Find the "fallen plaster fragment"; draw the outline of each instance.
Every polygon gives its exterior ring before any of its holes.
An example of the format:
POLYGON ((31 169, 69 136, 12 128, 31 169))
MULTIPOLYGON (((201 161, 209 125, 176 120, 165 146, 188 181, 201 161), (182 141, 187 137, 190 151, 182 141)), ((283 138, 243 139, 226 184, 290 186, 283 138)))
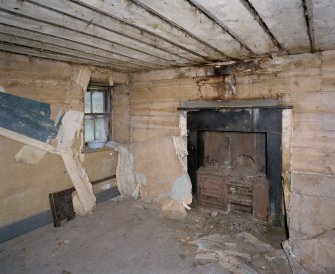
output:
POLYGON ((275 249, 270 245, 262 242, 252 235, 245 232, 243 232, 236 235, 227 235, 215 234, 198 239, 194 242, 192 242, 198 246, 197 254, 209 253, 213 258, 213 253, 215 253, 219 263, 225 271, 229 271, 233 273, 257 274, 258 273, 292 273, 287 259, 283 251, 275 249))
POLYGON ((210 215, 212 216, 210 217, 217 217, 218 216, 218 212, 216 210, 212 210, 214 211, 211 211, 210 215))
POLYGON ((92 72, 90 68, 86 66, 82 66, 80 70, 76 80, 76 83, 80 85, 82 87, 83 91, 86 91, 91 77, 92 72))
POLYGON ((163 206, 159 215, 161 218, 176 219, 176 220, 185 218, 187 214, 185 209, 181 202, 177 201, 173 199, 166 199, 163 204, 163 206))
POLYGON ((225 269, 223 270, 229 271, 232 273, 236 273, 255 274, 259 274, 259 272, 255 271, 236 256, 230 256, 224 253, 223 253, 219 255, 218 258, 220 265, 225 269))
POLYGON ((70 110, 65 113, 56 139, 58 142, 57 149, 63 160, 67 171, 75 188, 76 192, 73 196, 73 204, 75 212, 80 215, 84 215, 92 211, 96 205, 96 199, 93 193, 93 188, 89 180, 85 170, 82 165, 82 160, 83 160, 81 151, 82 143, 82 136, 81 131, 83 123, 83 118, 84 114, 81 112, 70 110), (75 141, 80 140, 81 144, 79 148, 74 148, 75 141))
POLYGON ((214 263, 218 261, 217 256, 218 255, 214 252, 215 253, 197 253, 195 258, 194 259, 194 264, 198 265, 202 265, 210 263, 214 263))
POLYGON ((15 156, 15 160, 19 163, 22 163, 30 165, 35 165, 39 163, 43 158, 47 152, 43 150, 33 147, 29 145, 24 145, 18 152, 15 156))
POLYGON ((184 202, 182 202, 183 207, 188 210, 191 210, 191 207, 189 206, 184 202))
POLYGON ((118 159, 118 163, 116 171, 116 175, 117 185, 119 191, 122 197, 132 197, 136 199, 140 194, 142 185, 145 185, 146 179, 143 174, 136 174, 133 155, 132 154, 129 147, 125 145, 111 141, 107 142, 105 146, 113 148, 119 152, 118 159))
POLYGON ((224 255, 225 256, 235 256, 244 258, 246 261, 251 262, 251 256, 249 254, 245 253, 232 250, 223 250, 225 251, 220 251, 220 256, 224 255))

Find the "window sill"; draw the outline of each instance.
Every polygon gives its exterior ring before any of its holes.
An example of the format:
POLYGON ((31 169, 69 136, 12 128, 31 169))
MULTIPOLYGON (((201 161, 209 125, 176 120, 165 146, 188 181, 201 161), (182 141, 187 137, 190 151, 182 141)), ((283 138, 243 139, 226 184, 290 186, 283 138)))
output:
POLYGON ((110 147, 106 147, 98 148, 94 149, 86 147, 83 147, 82 152, 85 154, 100 152, 105 151, 111 151, 116 152, 115 149, 114 149, 110 147))

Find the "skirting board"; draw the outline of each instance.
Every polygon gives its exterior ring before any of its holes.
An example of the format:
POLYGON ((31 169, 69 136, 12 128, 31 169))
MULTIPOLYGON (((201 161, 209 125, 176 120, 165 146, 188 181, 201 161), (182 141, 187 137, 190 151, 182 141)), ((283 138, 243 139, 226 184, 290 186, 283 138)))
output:
MULTIPOLYGON (((37 214, 16 222, 0 227, 0 244, 11 239, 27 233, 41 227, 52 223, 52 215, 50 209, 41 213, 37 214)), ((106 190, 102 191, 96 194, 96 199, 98 203, 111 199, 120 195, 120 194, 116 186, 106 190)))

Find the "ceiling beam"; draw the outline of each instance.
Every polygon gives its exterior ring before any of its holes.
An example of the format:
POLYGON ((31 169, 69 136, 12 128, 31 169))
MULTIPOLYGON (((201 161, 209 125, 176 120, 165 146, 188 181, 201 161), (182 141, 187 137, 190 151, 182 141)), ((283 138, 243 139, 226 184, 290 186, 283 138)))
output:
POLYGON ((59 45, 54 45, 36 40, 11 35, 7 34, 1 33, 1 25, 0 28, 0 41, 10 44, 18 45, 30 48, 48 51, 49 52, 53 52, 59 54, 65 53, 72 56, 72 57, 76 57, 92 61, 98 63, 102 66, 110 66, 119 67, 120 69, 141 70, 146 69, 135 65, 127 65, 126 63, 118 62, 91 54, 87 52, 82 52, 77 50, 73 50, 68 48, 65 48, 59 45))
POLYGON ((281 48, 289 53, 298 53, 310 51, 310 45, 308 35, 307 27, 304 15, 303 5, 301 0, 268 0, 264 1, 252 0, 242 0, 249 4, 251 8, 255 10, 260 19, 264 22, 264 25, 269 31, 273 37, 279 44, 281 48))
POLYGON ((121 64, 128 66, 141 68, 144 69, 152 69, 152 67, 148 65, 146 67, 145 63, 141 64, 136 64, 123 60, 116 59, 110 52, 94 47, 79 43, 69 40, 61 38, 46 34, 42 34, 37 32, 25 29, 15 27, 6 25, 0 23, 0 32, 5 34, 9 34, 17 37, 21 37, 54 45, 61 46, 64 50, 69 49, 91 54, 92 56, 96 56, 104 58, 109 61, 121 64))
POLYGON ((310 19, 310 16, 312 16, 312 11, 311 6, 308 7, 309 4, 306 3, 306 0, 302 0, 302 4, 304 12, 305 20, 307 28, 307 32, 310 43, 311 52, 314 52, 315 50, 315 42, 314 40, 315 38, 312 32, 312 28, 314 29, 312 25, 311 26, 312 22, 310 19), (307 11, 310 10, 310 13, 307 11))
MULTIPOLYGON (((54 60, 80 64, 99 66, 103 66, 100 63, 96 62, 86 59, 75 57, 74 57, 70 55, 54 53, 55 52, 44 51, 39 49, 35 49, 18 45, 9 44, 4 42, 0 42, 0 50, 3 51, 14 53, 27 55, 41 58, 45 58, 54 60)), ((128 70, 120 69, 120 68, 109 65, 108 66, 104 66, 116 71, 123 72, 131 72, 128 70)))
POLYGON ((97 11, 82 4, 71 1, 57 0, 59 1, 49 0, 30 0, 30 1, 47 7, 58 12, 69 15, 81 20, 85 20, 87 23, 107 29, 114 33, 148 45, 153 47, 161 51, 175 55, 190 61, 204 62, 205 59, 192 52, 186 50, 157 36, 131 25, 116 19, 106 14, 101 11, 97 11))
MULTIPOLYGON (((226 56, 206 43, 198 40, 188 33, 184 31, 150 11, 128 0, 72 0, 99 11, 100 11, 122 21, 156 35, 167 40, 176 45, 182 46, 184 48, 203 57, 208 61, 228 60, 227 56, 226 56)), ((182 13, 184 10, 178 9, 175 13, 182 13)))
POLYGON ((310 29, 311 33, 312 41, 314 42, 315 50, 319 51, 322 50, 330 50, 335 49, 335 4, 333 0, 305 0, 306 5, 307 9, 310 29))
POLYGON ((221 0, 212 1, 202 0, 189 0, 211 18, 214 21, 222 27, 247 48, 255 54, 266 54, 272 52, 279 50, 268 34, 259 23, 247 7, 241 1, 221 0))
POLYGON ((9 11, 15 14, 41 22, 47 23, 51 25, 75 31, 77 36, 83 34, 103 40, 111 44, 115 51, 127 56, 131 56, 139 60, 160 64, 164 66, 175 66, 180 63, 180 58, 174 55, 169 54, 165 52, 161 53, 158 57, 158 50, 151 46, 143 45, 145 44, 134 41, 132 39, 126 38, 111 32, 107 29, 95 26, 83 21, 74 18, 31 3, 26 1, 22 2, 18 2, 14 0, 0 0, 0 4, 2 9, 9 11))
POLYGON ((144 60, 140 60, 128 55, 125 55, 116 51, 112 44, 98 38, 83 34, 80 35, 75 31, 52 25, 32 19, 21 16, 15 16, 11 13, 0 9, 0 23, 15 27, 33 31, 42 34, 46 34, 50 36, 56 37, 94 47, 107 51, 115 59, 121 61, 129 62, 135 64, 148 66, 154 68, 160 68, 165 67, 158 63, 150 62, 144 60))
MULTIPOLYGON (((115 22, 109 22, 105 25, 99 24, 95 21, 95 17, 91 18, 86 17, 84 12, 78 15, 78 10, 85 8, 89 10, 85 7, 75 4, 71 2, 67 2, 65 7, 62 5, 63 1, 59 0, 58 1, 42 0, 25 0, 26 3, 31 3, 35 9, 38 7, 48 10, 54 17, 52 23, 58 24, 59 20, 58 16, 65 16, 68 21, 68 24, 75 25, 77 30, 84 33, 93 34, 92 30, 94 31, 95 35, 124 47, 139 51, 146 54, 168 61, 174 62, 177 64, 184 64, 191 61, 179 56, 172 52, 160 49, 157 45, 154 46, 149 43, 131 37, 119 32, 114 31, 111 27, 115 22)), ((98 19, 97 20, 105 15, 96 15, 98 19)))
POLYGON ((228 33, 220 26, 203 13, 193 6, 186 0, 168 0, 162 1, 140 0, 133 0, 133 2, 139 4, 179 28, 201 41, 214 48, 223 54, 231 58, 243 59, 249 56, 250 52, 238 41, 228 33))

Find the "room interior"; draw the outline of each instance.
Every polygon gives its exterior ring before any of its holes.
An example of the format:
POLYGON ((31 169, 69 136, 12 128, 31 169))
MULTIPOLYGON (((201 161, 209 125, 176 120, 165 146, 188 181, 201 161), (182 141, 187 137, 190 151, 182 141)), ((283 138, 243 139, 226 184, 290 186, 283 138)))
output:
MULTIPOLYGON (((0 169, 1 179, 0 202, 0 261, 7 273, 152 273, 333 273, 335 269, 335 156, 335 2, 331 0, 288 0, 276 1, 236 0, 178 0, 156 1, 138 0, 0 0, 0 169), (145 231, 152 229, 152 234, 172 242, 163 247, 167 259, 157 257, 160 251, 151 246, 158 240, 154 238, 144 240, 154 255, 137 268, 116 263, 118 257, 104 258, 104 268, 77 268, 80 264, 88 261, 78 255, 75 267, 65 260, 63 265, 33 266, 33 260, 40 263, 43 258, 28 259, 22 254, 22 265, 14 258, 17 251, 38 242, 39 236, 49 237, 69 237, 80 225, 81 237, 100 242, 109 241, 98 237, 99 227, 93 228, 91 222, 111 224, 110 230, 136 227, 136 218, 140 218, 145 231), (225 241, 238 241, 261 246, 265 238, 247 229, 232 229, 225 233, 219 222, 230 225, 231 216, 256 226, 279 232, 273 236, 277 243, 270 256, 280 262, 271 269, 257 265, 257 260, 238 251, 226 250, 225 241), (186 243, 172 241, 186 224, 196 230, 187 241, 192 245, 206 237, 222 234, 220 250, 196 250, 177 256, 186 243), (198 217, 218 223, 197 229, 198 217), (175 268, 163 264, 175 260, 175 268), (85 231, 84 227, 91 227, 94 235, 85 231), (166 232, 165 236, 154 230, 159 228, 166 232), (277 265, 288 264, 284 271, 277 265)), ((120 238, 116 240, 120 258, 129 248, 120 238)), ((36 244, 34 251, 43 253, 43 248, 36 244)), ((100 264, 97 258, 91 257, 93 264, 100 264)))

